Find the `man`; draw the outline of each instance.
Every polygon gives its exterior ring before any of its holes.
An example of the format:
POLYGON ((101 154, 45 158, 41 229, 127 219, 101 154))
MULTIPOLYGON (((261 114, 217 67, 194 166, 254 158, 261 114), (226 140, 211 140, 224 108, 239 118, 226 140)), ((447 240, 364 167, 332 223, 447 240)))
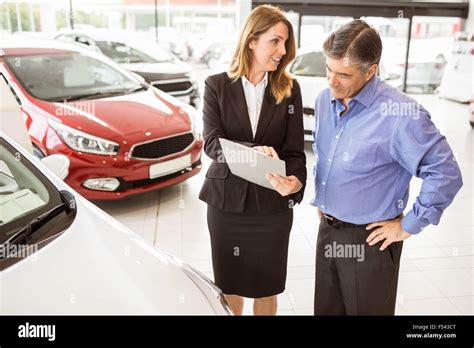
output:
POLYGON ((400 259, 403 240, 419 232, 429 224, 438 224, 443 211, 450 204, 462 185, 461 173, 450 147, 431 120, 428 111, 411 98, 380 80, 376 74, 382 51, 382 42, 377 32, 362 20, 354 20, 330 35, 324 43, 329 88, 320 93, 315 103, 316 125, 314 132, 316 161, 315 174, 316 197, 310 204, 317 206, 321 221, 317 241, 315 293, 314 311, 316 315, 394 315, 400 259), (406 216, 402 214, 407 204, 410 180, 414 176, 423 179, 422 190, 406 216))

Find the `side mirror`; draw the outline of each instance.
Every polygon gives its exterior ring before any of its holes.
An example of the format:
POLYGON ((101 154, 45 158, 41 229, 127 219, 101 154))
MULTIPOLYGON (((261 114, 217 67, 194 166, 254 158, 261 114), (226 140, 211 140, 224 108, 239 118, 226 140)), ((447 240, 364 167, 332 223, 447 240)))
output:
POLYGON ((61 179, 63 180, 67 177, 70 163, 70 161, 66 156, 57 154, 54 154, 41 159, 41 162, 49 169, 61 179))

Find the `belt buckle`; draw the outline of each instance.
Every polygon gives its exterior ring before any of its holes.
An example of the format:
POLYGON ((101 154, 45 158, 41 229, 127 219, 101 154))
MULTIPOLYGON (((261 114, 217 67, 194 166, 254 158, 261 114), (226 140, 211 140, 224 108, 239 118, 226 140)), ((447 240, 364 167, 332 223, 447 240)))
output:
POLYGON ((331 224, 335 223, 335 221, 334 217, 324 214, 323 215, 329 225, 333 225, 331 224))

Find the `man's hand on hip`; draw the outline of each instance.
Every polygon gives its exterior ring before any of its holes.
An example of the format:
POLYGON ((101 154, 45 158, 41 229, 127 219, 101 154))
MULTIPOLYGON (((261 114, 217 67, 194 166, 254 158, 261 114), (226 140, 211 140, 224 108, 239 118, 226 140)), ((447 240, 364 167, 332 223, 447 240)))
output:
POLYGON ((401 225, 401 217, 391 220, 376 222, 367 225, 366 229, 369 230, 375 227, 380 227, 373 231, 368 237, 366 241, 371 247, 380 241, 384 240, 384 241, 379 249, 381 251, 385 250, 390 244, 394 242, 398 242, 408 238, 412 235, 405 231, 401 225))

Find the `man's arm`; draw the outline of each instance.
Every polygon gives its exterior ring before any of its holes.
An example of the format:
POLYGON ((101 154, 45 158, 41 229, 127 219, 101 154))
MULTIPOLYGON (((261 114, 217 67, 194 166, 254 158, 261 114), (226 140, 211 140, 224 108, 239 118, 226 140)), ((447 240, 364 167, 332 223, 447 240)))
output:
POLYGON ((390 148, 391 155, 396 160, 408 171, 413 175, 423 180, 421 190, 412 208, 401 221, 402 228, 411 234, 416 234, 429 224, 437 225, 443 212, 451 203, 462 186, 461 172, 452 150, 444 137, 440 133, 431 120, 429 114, 425 109, 421 108, 420 113, 417 117, 400 116, 394 125, 390 148))

